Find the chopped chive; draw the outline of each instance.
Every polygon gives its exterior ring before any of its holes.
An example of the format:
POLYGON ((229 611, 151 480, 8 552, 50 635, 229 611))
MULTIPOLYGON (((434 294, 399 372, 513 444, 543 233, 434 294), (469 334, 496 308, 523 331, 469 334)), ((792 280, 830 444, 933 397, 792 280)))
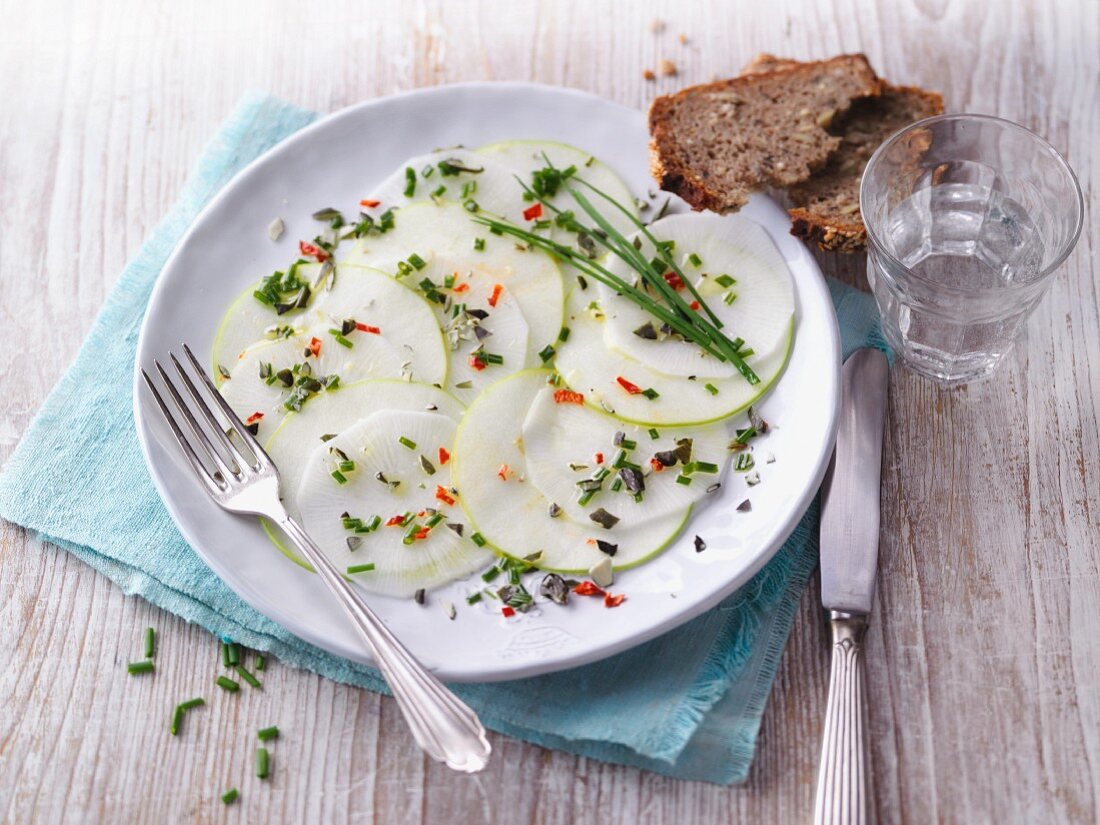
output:
POLYGON ((598 490, 589 490, 582 494, 577 503, 582 506, 586 505, 594 496, 598 490))
POLYGON ((400 444, 411 450, 415 450, 417 446, 416 442, 413 441, 404 436, 400 436, 398 440, 400 444))
POLYGON ((380 516, 376 515, 365 525, 368 531, 372 532, 378 529, 381 524, 382 520, 380 516))
POLYGON ((655 390, 651 388, 647 388, 640 393, 649 400, 654 400, 659 397, 659 393, 655 390))
POLYGON ((431 194, 432 199, 438 198, 446 193, 446 185, 439 185, 431 194))
POLYGON ((332 334, 337 343, 347 348, 353 348, 354 344, 339 330, 335 329, 328 329, 329 333, 332 334))
POLYGON ((475 238, 473 244, 473 248, 477 251, 484 251, 485 247, 485 242, 484 238, 475 238))
POLYGON ((437 512, 428 519, 425 525, 429 527, 434 527, 440 523, 445 518, 443 513, 437 512))
POLYGON ((657 440, 660 436, 659 431, 655 428, 650 428, 648 433, 652 440, 657 440))
POLYGON ((144 654, 146 658, 151 659, 155 656, 155 632, 154 628, 150 627, 146 629, 144 637, 144 654))
POLYGON ((714 385, 710 383, 707 383, 704 385, 707 392, 713 396, 719 394, 718 388, 714 385))
POLYGON ((482 594, 480 591, 474 593, 466 598, 467 604, 472 605, 477 603, 482 600, 482 594))
POLYGON ((735 302, 737 295, 731 291, 724 293, 722 300, 727 305, 731 305, 735 302))
POLYGON ((501 571, 499 567, 494 565, 481 575, 482 580, 485 582, 492 582, 498 576, 501 571))
POLYGON ((354 461, 350 460, 346 460, 339 463, 339 470, 343 472, 349 472, 354 471, 356 466, 354 461))
POLYGON ((620 446, 625 450, 631 450, 637 448, 637 443, 632 440, 623 438, 620 442, 620 446))
POLYGON ((542 363, 545 363, 555 356, 556 352, 553 346, 548 345, 538 353, 542 363))
POLYGON ((415 194, 416 184, 416 171, 410 167, 406 167, 405 171, 406 185, 404 191, 404 196, 407 198, 411 198, 415 194))
POLYGON ((265 671, 266 660, 264 656, 260 653, 256 653, 254 657, 254 669, 259 672, 265 671))
POLYGON ((570 328, 567 326, 563 326, 559 334, 558 339, 561 343, 567 341, 570 335, 570 328))
POLYGON ((276 726, 271 726, 266 728, 260 729, 257 733, 258 738, 262 741, 268 741, 279 737, 279 728, 276 726))
POLYGON ((715 282, 724 288, 728 288, 736 283, 735 279, 727 274, 723 274, 714 278, 715 282))
POLYGON ((355 565, 347 567, 347 574, 351 575, 359 573, 368 572, 375 570, 375 563, 367 563, 365 564, 355 565))
POLYGON ((238 664, 234 668, 241 678, 253 688, 262 689, 261 683, 252 674, 245 670, 243 666, 238 664))
POLYGON ((689 486, 692 482, 691 477, 686 475, 681 474, 677 476, 676 481, 677 483, 685 486, 689 486))
POLYGON ((620 491, 622 487, 623 483, 620 477, 616 477, 613 481, 610 487, 611 491, 616 492, 620 491))
POLYGON ((224 676, 218 676, 215 682, 217 685, 228 692, 234 693, 239 690, 239 683, 236 682, 224 676))
POLYGON ((746 472, 752 469, 755 465, 755 460, 751 453, 747 452, 742 452, 738 454, 735 462, 734 469, 739 472, 746 472))
POLYGON ((260 747, 256 749, 255 762, 255 772, 257 777, 261 779, 266 779, 269 775, 269 753, 265 747, 260 747))
POLYGON ((134 675, 151 672, 155 670, 154 662, 147 660, 144 661, 132 662, 127 665, 127 670, 129 674, 134 675))
POLYGON ((339 470, 335 470, 330 473, 331 476, 338 484, 343 485, 347 483, 347 478, 339 470))
POLYGON ((417 253, 412 253, 407 259, 408 263, 413 266, 416 270, 421 270, 425 268, 427 264, 417 253))
POLYGON ((238 790, 235 787, 230 789, 220 797, 222 802, 227 805, 231 804, 237 800, 239 796, 238 790))
POLYGON ((697 472, 714 474, 718 472, 718 466, 713 463, 701 461, 691 462, 684 466, 683 473, 689 475, 697 472))
POLYGON ((223 666, 228 667, 230 666, 229 657, 229 646, 227 642, 223 642, 221 646, 221 652, 222 662, 223 666))
POLYGON ((476 532, 471 535, 471 539, 476 545, 480 547, 484 547, 487 543, 486 539, 478 532, 476 532))
POLYGON ((233 642, 228 642, 228 662, 230 666, 240 664, 240 646, 233 642))
POLYGON ((688 260, 691 265, 696 268, 700 267, 703 263, 699 255, 693 252, 688 256, 688 260))
POLYGON ((421 171, 421 176, 426 179, 431 177, 435 170, 434 166, 428 163, 421 171))

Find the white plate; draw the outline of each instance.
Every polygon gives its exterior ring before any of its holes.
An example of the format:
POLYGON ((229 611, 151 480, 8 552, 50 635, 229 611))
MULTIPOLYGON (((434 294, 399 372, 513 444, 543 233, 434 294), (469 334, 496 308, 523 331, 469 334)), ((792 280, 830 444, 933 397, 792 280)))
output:
MULTIPOLYGON (((483 83, 439 87, 367 102, 331 115, 287 139, 239 173, 199 216, 164 268, 151 297, 137 351, 134 392, 137 432, 155 485, 184 537, 217 575, 255 609, 310 643, 353 660, 371 662, 361 643, 319 580, 283 556, 265 537, 257 521, 227 514, 214 505, 194 478, 140 380, 140 371, 186 340, 206 364, 219 319, 232 298, 254 279, 284 265, 294 256, 297 241, 315 234, 312 211, 330 205, 349 211, 406 158, 448 144, 472 146, 513 138, 551 139, 575 144, 610 164, 639 195, 655 188, 647 172, 647 135, 644 114, 578 91, 526 84, 483 83), (277 244, 267 239, 267 225, 277 215, 286 220, 287 232, 277 244)), ((457 681, 501 680, 562 669, 597 660, 659 635, 716 605, 758 571, 791 533, 824 476, 835 433, 839 400, 840 345, 835 315, 821 273, 803 245, 789 235, 787 215, 771 200, 756 196, 743 211, 767 228, 792 269, 797 293, 797 330, 791 361, 784 377, 759 407, 779 427, 759 443, 758 457, 772 451, 775 464, 758 463, 763 481, 751 490, 752 512, 739 514, 734 507, 748 495, 742 474, 732 474, 720 497, 693 517, 684 535, 656 560, 619 576, 612 590, 628 594, 620 608, 606 609, 598 599, 574 597, 566 609, 553 605, 507 620, 483 605, 468 607, 462 596, 472 585, 459 583, 429 595, 428 605, 373 596, 368 599, 399 638, 442 678, 457 681), (458 605, 457 619, 449 621, 438 603, 446 598, 458 605), (693 535, 706 538, 706 552, 695 553, 693 535)))

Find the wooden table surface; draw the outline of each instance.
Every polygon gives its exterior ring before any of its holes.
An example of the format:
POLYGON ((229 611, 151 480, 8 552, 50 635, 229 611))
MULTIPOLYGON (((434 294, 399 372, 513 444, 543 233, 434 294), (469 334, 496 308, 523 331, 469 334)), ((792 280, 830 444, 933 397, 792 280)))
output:
MULTIPOLYGON (((1089 200, 1100 181, 1100 9, 1095 2, 858 2, 471 1, 296 3, 1 0, 0 5, 0 328, 0 459, 6 456, 74 355, 122 267, 172 203, 200 150, 245 89, 263 89, 320 112, 417 86, 474 79, 530 80, 581 88, 641 108, 655 93, 732 73, 761 49, 802 59, 863 50, 887 79, 942 90, 949 110, 992 113, 1022 122, 1068 154, 1089 200), (680 74, 647 83, 641 73, 666 57, 680 74)), ((1090 208, 1081 242, 994 381, 945 392, 910 374, 894 371, 885 464, 882 557, 868 661, 876 809, 882 822, 1095 822, 1100 815, 1100 322, 1095 268, 1099 225, 1090 208)), ((393 701, 273 664, 262 697, 207 708, 203 735, 172 741, 165 731, 167 709, 204 682, 214 645, 208 634, 123 593, 87 567, 11 525, 0 523, 0 821, 60 821, 479 822, 616 823, 805 822, 811 808, 827 674, 826 638, 813 586, 805 597, 769 703, 749 783, 736 789, 684 782, 544 750, 493 735, 494 761, 479 777, 456 776, 426 761, 408 739, 393 701), (121 670, 149 624, 159 629, 162 654, 156 679, 128 679, 121 670), (271 782, 251 777, 252 731, 271 722, 281 725, 271 782), (225 809, 216 796, 234 783, 243 791, 240 804, 225 809)), ((861 285, 863 258, 820 256, 826 271, 861 285)))

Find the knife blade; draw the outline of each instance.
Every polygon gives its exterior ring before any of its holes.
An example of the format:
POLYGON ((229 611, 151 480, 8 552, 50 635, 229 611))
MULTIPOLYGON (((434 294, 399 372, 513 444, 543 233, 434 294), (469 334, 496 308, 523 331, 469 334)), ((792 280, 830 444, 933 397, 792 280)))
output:
POLYGON ((830 614, 832 637, 832 662, 814 814, 815 825, 866 825, 870 818, 871 780, 865 723, 863 641, 873 600, 879 541, 880 471, 888 376, 888 361, 879 350, 863 349, 853 354, 842 368, 842 407, 833 464, 824 488, 820 546, 822 603, 830 614))
POLYGON ((888 364, 884 353, 874 349, 861 349, 851 356, 842 369, 842 405, 833 465, 824 486, 820 535, 821 599, 826 609, 858 614, 870 614, 876 577, 880 518, 879 506, 881 454, 886 407, 888 364))

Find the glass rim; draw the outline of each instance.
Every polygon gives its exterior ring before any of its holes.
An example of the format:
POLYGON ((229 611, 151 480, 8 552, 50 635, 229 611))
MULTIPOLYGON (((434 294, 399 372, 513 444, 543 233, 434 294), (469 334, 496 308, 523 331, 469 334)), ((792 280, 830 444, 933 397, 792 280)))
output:
POLYGON ((1083 228, 1084 216, 1084 197, 1078 178, 1066 159, 1050 142, 1032 130, 1016 122, 992 115, 968 113, 954 113, 930 116, 906 125, 891 135, 877 148, 868 161, 861 176, 859 191, 861 215, 870 247, 907 272, 915 279, 942 289, 943 285, 925 278, 903 263, 882 244, 863 212, 864 192, 868 184, 868 174, 884 153, 904 136, 919 128, 946 121, 985 121, 1021 133, 1035 142, 1040 150, 1053 156, 1057 164, 1067 175, 1076 196, 1076 211, 1074 227, 1058 254, 1034 278, 1022 283, 961 289, 956 287, 961 293, 970 294, 1001 293, 1026 290, 1040 284, 1062 265, 1076 246, 1083 228))

